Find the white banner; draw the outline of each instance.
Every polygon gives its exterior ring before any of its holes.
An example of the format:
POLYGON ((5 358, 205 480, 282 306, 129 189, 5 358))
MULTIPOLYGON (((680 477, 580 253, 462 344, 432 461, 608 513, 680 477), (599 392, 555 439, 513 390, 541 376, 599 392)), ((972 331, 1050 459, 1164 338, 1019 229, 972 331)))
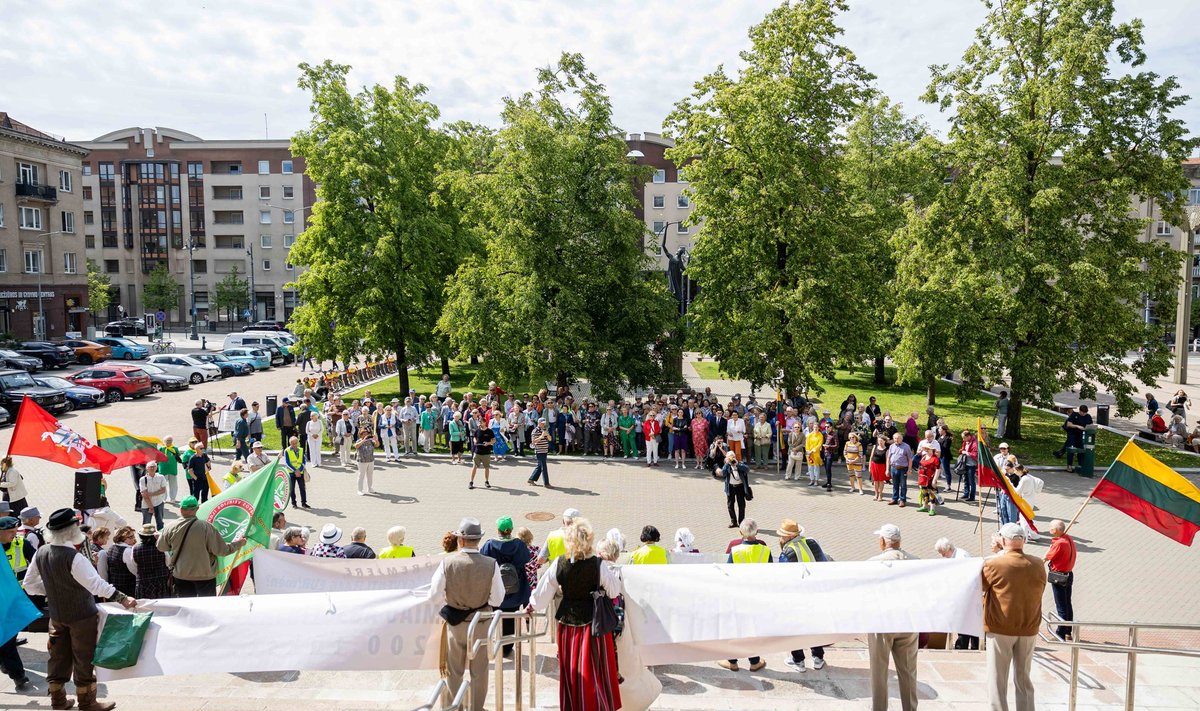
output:
MULTIPOLYGON (((154 600, 137 610, 154 612, 137 665, 121 670, 96 669, 99 679, 104 681, 147 676, 297 670, 364 671, 438 668, 440 616, 425 594, 396 590, 154 600)), ((101 625, 108 615, 130 614, 114 604, 101 605, 101 625)))
POLYGON ((256 594, 271 594, 389 590, 412 590, 429 585, 433 574, 441 560, 441 556, 427 556, 399 559, 339 559, 319 558, 283 552, 262 549, 255 551, 253 558, 254 589, 256 594))
POLYGON ((741 565, 626 566, 622 570, 628 608, 626 623, 645 665, 655 665, 752 656, 815 646, 858 637, 871 632, 953 632, 982 636, 981 559, 741 565))

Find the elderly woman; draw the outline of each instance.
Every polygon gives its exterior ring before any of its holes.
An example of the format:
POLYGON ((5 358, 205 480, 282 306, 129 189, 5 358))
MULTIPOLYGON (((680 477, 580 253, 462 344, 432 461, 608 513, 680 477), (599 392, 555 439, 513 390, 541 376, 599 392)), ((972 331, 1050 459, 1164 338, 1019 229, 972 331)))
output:
POLYGON ((622 706, 620 695, 614 640, 611 633, 593 636, 592 628, 594 606, 593 592, 602 588, 609 599, 621 595, 622 589, 618 573, 594 553, 594 533, 587 519, 576 518, 564 532, 566 554, 555 559, 534 592, 528 609, 544 610, 561 591, 561 601, 557 610, 557 643, 560 683, 560 708, 584 711, 615 711, 622 706))
POLYGON ((305 426, 305 431, 307 438, 307 446, 309 461, 313 467, 321 467, 321 451, 324 427, 317 412, 311 412, 309 416, 309 421, 305 426))
POLYGON ((1189 434, 1184 419, 1181 415, 1174 415, 1166 433, 1162 437, 1162 441, 1167 444, 1174 446, 1182 446, 1187 440, 1189 434))
POLYGON ((0 490, 3 494, 3 500, 9 502, 11 510, 16 514, 28 506, 26 489, 21 475, 13 465, 13 460, 11 456, 6 456, 0 462, 0 490))

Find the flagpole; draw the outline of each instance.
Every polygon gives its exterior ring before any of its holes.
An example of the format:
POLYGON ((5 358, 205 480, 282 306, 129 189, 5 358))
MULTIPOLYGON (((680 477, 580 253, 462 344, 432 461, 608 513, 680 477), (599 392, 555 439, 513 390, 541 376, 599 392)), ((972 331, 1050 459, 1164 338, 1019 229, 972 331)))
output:
MULTIPOLYGON (((1106 478, 1111 468, 1111 463, 1110 466, 1101 478, 1071 519, 1064 530, 1064 534, 1067 533, 1077 520, 1086 506, 1092 499, 1096 490, 1106 478)), ((1133 443, 1136 437, 1132 435, 1125 445, 1119 453, 1117 459, 1119 459, 1126 449, 1133 443)))

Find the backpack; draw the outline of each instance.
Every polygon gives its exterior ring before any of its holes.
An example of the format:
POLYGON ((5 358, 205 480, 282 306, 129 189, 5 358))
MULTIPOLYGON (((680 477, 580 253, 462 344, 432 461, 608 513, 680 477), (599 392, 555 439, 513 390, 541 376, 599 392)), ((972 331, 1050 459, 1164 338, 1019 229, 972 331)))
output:
POLYGON ((518 592, 520 588, 520 572, 512 562, 506 562, 499 565, 500 574, 506 596, 518 592))

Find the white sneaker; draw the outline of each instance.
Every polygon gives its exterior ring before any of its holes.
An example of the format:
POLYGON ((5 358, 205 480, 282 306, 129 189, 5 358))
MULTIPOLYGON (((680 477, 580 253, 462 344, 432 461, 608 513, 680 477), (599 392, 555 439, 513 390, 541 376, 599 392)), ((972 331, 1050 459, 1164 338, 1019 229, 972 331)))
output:
POLYGON ((800 673, 804 673, 807 671, 804 660, 798 661, 788 659, 785 664, 788 667, 800 673))
POLYGON ((814 670, 820 670, 824 668, 826 664, 823 658, 814 658, 813 662, 813 666, 814 670))
POLYGON ((673 468, 677 470, 679 469, 679 466, 678 462, 676 462, 673 468))

